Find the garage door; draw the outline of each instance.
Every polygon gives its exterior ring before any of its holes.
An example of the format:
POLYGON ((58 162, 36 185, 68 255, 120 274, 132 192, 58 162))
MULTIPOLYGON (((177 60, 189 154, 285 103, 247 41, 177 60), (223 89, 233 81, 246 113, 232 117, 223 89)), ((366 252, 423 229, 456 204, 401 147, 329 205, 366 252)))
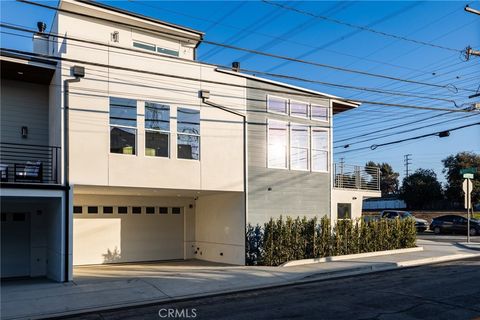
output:
POLYGON ((184 207, 176 207, 104 206, 89 205, 89 206, 74 206, 73 243, 73 264, 78 265, 145 261, 184 259, 184 207))
POLYGON ((5 213, 1 213, 1 278, 30 276, 30 222, 28 213, 5 213))

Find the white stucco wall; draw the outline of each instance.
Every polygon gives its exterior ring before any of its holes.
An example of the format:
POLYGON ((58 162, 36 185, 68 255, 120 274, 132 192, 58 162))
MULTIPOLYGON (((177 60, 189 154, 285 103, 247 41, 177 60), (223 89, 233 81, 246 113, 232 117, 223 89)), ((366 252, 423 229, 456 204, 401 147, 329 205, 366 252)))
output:
POLYGON ((245 232, 245 212, 244 197, 242 193, 224 193, 198 197, 196 204, 196 223, 195 227, 196 233, 195 243, 197 252, 194 258, 210 261, 241 265, 245 265, 245 242, 244 238, 245 232))
POLYGON ((351 217, 353 220, 361 218, 362 214, 362 208, 363 200, 369 198, 376 197, 380 197, 381 193, 378 191, 374 191, 351 189, 343 189, 333 188, 332 193, 332 205, 331 220, 336 222, 337 218, 337 203, 351 203, 351 217))

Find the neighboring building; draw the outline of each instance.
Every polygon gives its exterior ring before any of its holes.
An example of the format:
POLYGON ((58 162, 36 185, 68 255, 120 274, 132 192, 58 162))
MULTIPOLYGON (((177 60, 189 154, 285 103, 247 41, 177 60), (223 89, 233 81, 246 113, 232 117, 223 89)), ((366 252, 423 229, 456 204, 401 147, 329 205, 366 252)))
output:
POLYGON ((61 0, 50 36, 40 32, 34 36, 34 55, 2 49, 2 126, 0 167, 2 175, 1 189, 2 211, 2 277, 21 276, 45 276, 58 281, 72 280, 72 265, 180 259, 198 259, 244 265, 246 223, 263 223, 271 217, 286 216, 329 216, 336 220, 337 205, 331 206, 334 188, 332 158, 332 114, 356 107, 357 103, 318 92, 215 67, 195 61, 195 52, 203 33, 87 1, 61 0))
POLYGON ((402 200, 397 197, 399 196, 392 196, 388 197, 384 197, 372 199, 368 199, 363 202, 363 210, 373 210, 394 209, 406 209, 407 207, 405 201, 402 200))

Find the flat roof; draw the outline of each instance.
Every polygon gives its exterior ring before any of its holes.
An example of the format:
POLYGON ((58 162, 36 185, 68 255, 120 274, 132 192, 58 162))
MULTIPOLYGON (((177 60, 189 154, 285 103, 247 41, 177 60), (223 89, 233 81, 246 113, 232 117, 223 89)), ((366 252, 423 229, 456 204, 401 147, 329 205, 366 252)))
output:
MULTIPOLYGON (((271 84, 304 92, 314 95, 335 100, 337 100, 333 102, 341 103, 349 106, 352 108, 358 107, 361 103, 336 96, 317 91, 297 86, 277 81, 247 74, 230 70, 219 68, 215 68, 216 71, 233 75, 271 84)), ((345 109, 341 111, 346 111, 345 109)))
POLYGON ((202 39, 204 34, 203 32, 186 27, 167 22, 154 18, 143 15, 119 8, 94 1, 90 0, 76 0, 74 1, 94 6, 111 11, 122 14, 137 18, 158 24, 172 28, 180 29, 180 30, 192 33, 198 35, 202 39))

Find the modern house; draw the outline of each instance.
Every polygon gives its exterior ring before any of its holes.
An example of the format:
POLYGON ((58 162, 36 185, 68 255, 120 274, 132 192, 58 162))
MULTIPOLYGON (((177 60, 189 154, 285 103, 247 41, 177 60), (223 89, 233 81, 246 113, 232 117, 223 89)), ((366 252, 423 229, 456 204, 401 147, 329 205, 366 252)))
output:
POLYGON ((364 168, 357 167, 352 178, 336 174, 332 162, 332 126, 334 114, 357 107, 358 103, 315 91, 249 75, 196 61, 196 50, 204 35, 200 32, 89 1, 62 0, 50 33, 46 34, 42 23, 33 40, 34 53, 2 49, 1 153, 0 157, 2 216, 2 277, 45 276, 57 281, 72 280, 74 265, 185 259, 197 259, 243 265, 245 257, 245 228, 247 223, 262 223, 277 216, 329 216, 333 218, 354 218, 355 200, 371 196, 378 196, 378 170, 363 178, 364 168), (352 187, 339 181, 357 181, 352 187))

